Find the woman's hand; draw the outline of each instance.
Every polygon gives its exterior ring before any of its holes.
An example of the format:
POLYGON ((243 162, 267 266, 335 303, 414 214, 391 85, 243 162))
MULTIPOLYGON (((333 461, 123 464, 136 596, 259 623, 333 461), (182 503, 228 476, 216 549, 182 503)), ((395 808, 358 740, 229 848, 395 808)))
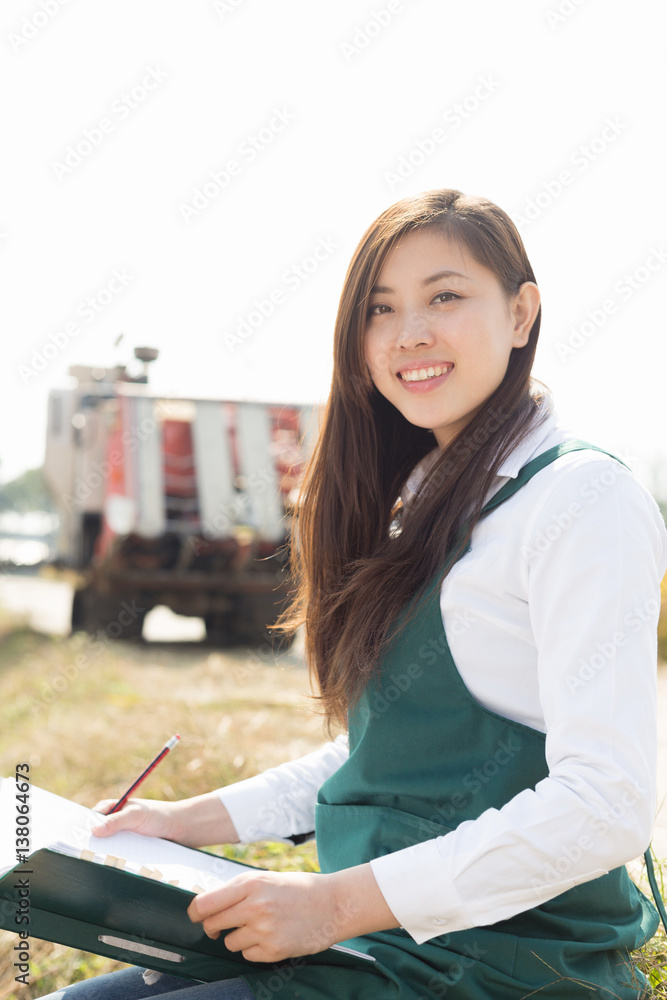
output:
POLYGON ((222 931, 231 930, 224 938, 225 946, 233 952, 242 952, 246 959, 259 962, 272 962, 322 951, 333 944, 361 934, 399 926, 377 886, 370 864, 332 874, 258 872, 252 871, 236 876, 223 887, 197 895, 187 910, 190 920, 201 922, 206 935, 216 940, 222 931))
MULTIPOLYGON (((91 832, 97 837, 105 837, 121 831, 130 831, 161 838, 174 840, 175 822, 174 803, 140 799, 129 799, 122 809, 105 818, 100 818, 100 822, 92 828, 91 832)), ((106 799, 97 803, 94 809, 99 812, 106 813, 116 800, 106 799)))
MULTIPOLYGON (((240 839, 227 810, 216 793, 212 792, 185 800, 170 802, 130 798, 122 809, 100 820, 91 830, 94 836, 105 837, 124 830, 174 841, 187 846, 196 847, 227 843, 236 843, 240 839)), ((103 814, 113 805, 115 800, 106 799, 97 803, 95 809, 103 814)))

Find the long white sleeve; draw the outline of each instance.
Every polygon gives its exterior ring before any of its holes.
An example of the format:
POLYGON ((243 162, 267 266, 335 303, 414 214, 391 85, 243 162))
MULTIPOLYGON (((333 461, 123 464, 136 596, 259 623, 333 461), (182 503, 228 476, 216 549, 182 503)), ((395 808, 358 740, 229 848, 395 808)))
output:
POLYGON ((390 909, 418 943, 437 934, 497 922, 637 857, 648 846, 654 813, 656 762, 656 627, 659 609, 659 584, 667 566, 666 530, 653 499, 618 462, 590 453, 572 453, 540 474, 484 521, 473 537, 473 553, 461 560, 443 586, 444 623, 466 623, 454 631, 449 644, 469 690, 488 707, 511 717, 541 712, 546 743, 549 776, 532 789, 525 790, 500 809, 490 809, 445 836, 371 862, 390 909), (502 709, 512 699, 525 708, 524 713, 502 709), (484 671, 496 675, 489 684, 484 671), (504 685, 503 697, 493 696, 504 685))
POLYGON ((267 770, 258 775, 217 790, 221 800, 226 807, 242 842, 250 842, 263 839, 284 840, 294 835, 312 832, 315 828, 315 805, 319 786, 338 768, 348 755, 347 736, 339 736, 334 741, 303 757, 267 770))

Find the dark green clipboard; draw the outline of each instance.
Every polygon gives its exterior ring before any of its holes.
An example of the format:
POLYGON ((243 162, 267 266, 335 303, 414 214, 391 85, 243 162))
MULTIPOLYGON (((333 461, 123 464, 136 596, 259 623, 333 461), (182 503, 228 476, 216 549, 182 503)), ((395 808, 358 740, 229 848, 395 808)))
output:
MULTIPOLYGON (((42 848, 29 856, 26 863, 17 865, 0 879, 0 927, 15 934, 24 929, 33 937, 200 982, 208 982, 258 969, 265 970, 275 967, 246 961, 241 954, 231 952, 225 947, 223 938, 212 940, 206 936, 200 924, 190 922, 186 910, 196 893, 127 871, 42 848), (20 898, 17 883, 22 879, 29 879, 29 923, 18 925, 16 919, 20 898)), ((305 957, 298 962, 350 967, 358 962, 367 968, 370 959, 329 948, 325 953, 305 957)), ((258 869, 240 862, 232 862, 242 869, 258 869)), ((289 961, 274 966, 290 965, 289 961)))

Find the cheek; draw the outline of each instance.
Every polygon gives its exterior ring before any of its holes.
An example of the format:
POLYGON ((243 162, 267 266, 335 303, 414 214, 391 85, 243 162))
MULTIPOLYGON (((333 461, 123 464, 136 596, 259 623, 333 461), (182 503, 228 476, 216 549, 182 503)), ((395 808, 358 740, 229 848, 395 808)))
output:
POLYGON ((506 368, 511 348, 510 336, 507 330, 503 327, 492 317, 483 317, 482 321, 475 326, 472 331, 468 331, 469 335, 461 338, 457 344, 463 357, 478 370, 483 377, 485 371, 489 373, 494 372, 500 368, 506 368))

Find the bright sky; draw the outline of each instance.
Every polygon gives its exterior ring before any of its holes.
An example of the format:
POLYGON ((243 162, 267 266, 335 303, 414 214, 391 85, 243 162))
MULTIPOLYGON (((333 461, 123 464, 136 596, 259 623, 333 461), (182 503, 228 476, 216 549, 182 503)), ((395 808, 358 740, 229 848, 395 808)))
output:
POLYGON ((456 4, 433 0, 318 3, 312 0, 4 0, 0 11, 2 175, 0 222, 1 315, 4 358, 0 387, 0 477, 5 481, 42 460, 47 395, 73 364, 130 363, 135 345, 159 347, 151 381, 163 392, 282 401, 324 401, 330 383, 333 322, 347 263, 364 229, 383 209, 406 194, 443 186, 491 197, 519 223, 543 296, 543 327, 534 374, 552 386, 559 412, 578 434, 625 454, 651 487, 667 497, 664 318, 667 230, 664 190, 664 13, 649 0, 611 0, 482 0, 456 4))

